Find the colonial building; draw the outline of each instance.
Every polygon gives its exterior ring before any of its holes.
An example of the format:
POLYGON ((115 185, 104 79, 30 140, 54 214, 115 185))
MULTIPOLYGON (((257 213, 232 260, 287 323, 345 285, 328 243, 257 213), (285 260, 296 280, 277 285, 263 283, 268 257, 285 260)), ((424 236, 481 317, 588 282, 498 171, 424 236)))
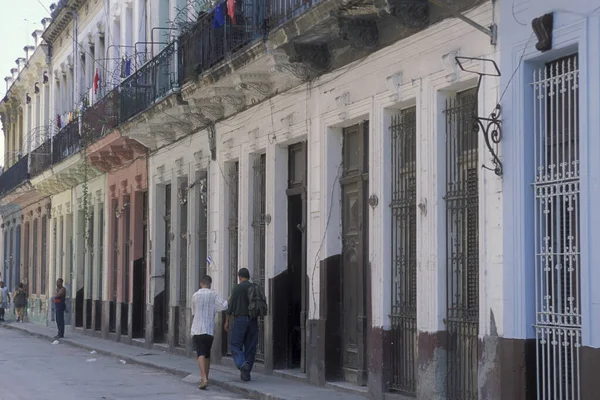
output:
POLYGON ((17 67, 11 70, 12 75, 6 78, 7 93, 0 103, 0 110, 5 138, 4 170, 0 178, 0 211, 3 229, 2 252, 3 261, 2 278, 10 291, 15 290, 19 283, 24 283, 30 294, 28 312, 29 318, 33 320, 45 321, 47 309, 48 268, 49 199, 42 193, 36 190, 29 178, 38 161, 33 153, 52 133, 49 123, 50 117, 48 62, 48 44, 42 39, 42 30, 37 30, 32 33, 34 45, 24 46, 25 57, 16 59, 17 67))
POLYGON ((504 304, 504 316, 498 320, 498 330, 514 358, 512 369, 524 371, 518 381, 506 381, 508 385, 527 385, 528 393, 536 394, 539 400, 594 398, 600 385, 595 374, 599 364, 600 330, 598 323, 598 296, 594 283, 598 278, 596 241, 599 237, 597 203, 599 194, 597 149, 600 144, 594 128, 598 125, 599 61, 599 4, 586 1, 572 1, 568 6, 558 1, 517 1, 512 9, 509 3, 500 6, 500 17, 504 24, 500 30, 502 87, 505 92, 502 102, 505 131, 502 148, 504 165, 503 268, 497 277, 496 298, 504 304))

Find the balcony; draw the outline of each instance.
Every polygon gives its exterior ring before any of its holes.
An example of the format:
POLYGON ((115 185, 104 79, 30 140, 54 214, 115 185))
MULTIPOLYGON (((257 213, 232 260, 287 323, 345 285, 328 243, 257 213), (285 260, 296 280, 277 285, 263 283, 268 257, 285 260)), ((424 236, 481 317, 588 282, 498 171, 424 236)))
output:
POLYGON ((21 184, 29 179, 28 168, 28 156, 26 155, 13 164, 10 168, 0 175, 0 196, 3 196, 10 192, 21 184))
POLYGON ((84 111, 82 117, 82 133, 85 145, 89 145, 97 141, 108 133, 118 125, 119 121, 119 107, 120 103, 119 88, 115 88, 107 93, 106 95, 84 111))
POLYGON ((173 42, 168 45, 156 56, 136 71, 119 85, 120 99, 120 104, 119 123, 123 123, 145 110, 163 98, 172 91, 178 87, 178 71, 176 59, 176 42, 173 42))

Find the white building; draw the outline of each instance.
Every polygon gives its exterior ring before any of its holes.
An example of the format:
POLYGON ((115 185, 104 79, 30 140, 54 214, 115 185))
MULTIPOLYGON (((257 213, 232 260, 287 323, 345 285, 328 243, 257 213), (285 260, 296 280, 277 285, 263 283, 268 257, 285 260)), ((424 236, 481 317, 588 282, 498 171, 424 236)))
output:
POLYGON ((594 261, 600 256, 593 245, 599 236, 597 206, 599 191, 596 149, 600 145, 594 127, 598 125, 599 61, 600 18, 598 2, 582 1, 534 1, 502 2, 500 9, 500 28, 502 87, 506 92, 502 99, 504 132, 502 151, 504 164, 503 275, 497 279, 505 283, 495 296, 504 303, 505 316, 497 327, 514 346, 514 369, 523 371, 517 380, 528 384, 539 400, 593 398, 599 386, 595 373, 599 359, 600 335, 598 307, 599 297, 593 287, 599 276, 594 261))

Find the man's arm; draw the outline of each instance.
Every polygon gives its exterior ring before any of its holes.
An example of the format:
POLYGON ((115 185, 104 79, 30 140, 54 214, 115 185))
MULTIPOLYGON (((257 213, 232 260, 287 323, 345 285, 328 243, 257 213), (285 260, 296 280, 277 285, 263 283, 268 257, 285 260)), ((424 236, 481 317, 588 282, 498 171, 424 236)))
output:
POLYGON ((219 295, 215 293, 216 298, 215 299, 216 310, 219 311, 223 311, 227 309, 228 309, 228 303, 227 301, 222 299, 219 295))
POLYGON ((191 314, 194 315, 195 315, 195 306, 196 300, 196 296, 195 293, 192 297, 191 306, 191 314))

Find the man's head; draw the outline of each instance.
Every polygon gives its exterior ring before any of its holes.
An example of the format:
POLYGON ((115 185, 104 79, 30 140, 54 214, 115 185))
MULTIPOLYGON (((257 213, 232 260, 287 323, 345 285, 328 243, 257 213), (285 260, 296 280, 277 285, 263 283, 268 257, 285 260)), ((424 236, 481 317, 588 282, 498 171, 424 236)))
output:
POLYGON ((24 285, 21 281, 21 283, 19 283, 19 289, 24 289, 24 285))
POLYGON ((203 276, 200 282, 201 289, 202 288, 211 289, 212 279, 209 275, 204 275, 206 276, 203 276))
POLYGON ((58 278, 56 283, 59 288, 63 286, 63 280, 62 278, 58 278))
POLYGON ((0 281, 0 288, 4 288, 4 282, 2 281, 0 281))
POLYGON ((250 274, 248 269, 246 268, 240 268, 238 272, 238 278, 241 283, 250 279, 250 274))

